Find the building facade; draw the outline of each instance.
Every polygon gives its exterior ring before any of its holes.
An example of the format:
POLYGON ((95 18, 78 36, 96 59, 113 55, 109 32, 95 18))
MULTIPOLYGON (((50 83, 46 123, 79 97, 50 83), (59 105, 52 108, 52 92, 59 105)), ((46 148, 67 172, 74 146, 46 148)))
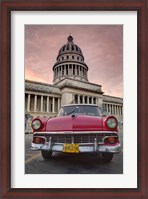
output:
POLYGON ((40 117, 48 117, 48 118, 56 116, 61 106, 67 104, 95 104, 99 106, 102 111, 104 115, 115 115, 120 121, 123 116, 123 99, 121 98, 105 95, 102 90, 102 86, 100 85, 89 82, 88 77, 88 67, 85 62, 83 54, 79 46, 75 45, 73 41, 73 37, 69 36, 67 39, 67 43, 60 48, 56 61, 53 67, 53 84, 49 84, 27 80, 25 80, 25 117, 26 131, 31 131, 30 125, 32 118, 39 116, 40 117))

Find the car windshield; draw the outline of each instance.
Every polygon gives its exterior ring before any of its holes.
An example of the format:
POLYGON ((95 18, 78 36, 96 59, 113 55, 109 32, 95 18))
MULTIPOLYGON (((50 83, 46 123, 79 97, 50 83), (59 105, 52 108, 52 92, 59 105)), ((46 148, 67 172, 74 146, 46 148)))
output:
POLYGON ((99 107, 95 106, 80 105, 77 105, 73 106, 65 106, 60 109, 58 116, 64 116, 74 114, 86 115, 97 116, 101 116, 101 111, 100 113, 99 107))

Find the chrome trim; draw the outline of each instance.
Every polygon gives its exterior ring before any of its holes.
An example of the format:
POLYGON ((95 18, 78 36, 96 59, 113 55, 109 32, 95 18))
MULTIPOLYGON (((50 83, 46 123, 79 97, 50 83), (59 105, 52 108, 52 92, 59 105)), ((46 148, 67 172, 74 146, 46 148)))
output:
MULTIPOLYGON (((95 152, 102 153, 104 152, 111 153, 115 154, 120 152, 121 151, 121 147, 120 143, 117 144, 112 146, 110 145, 98 145, 97 146, 96 141, 94 141, 94 144, 79 145, 79 150, 80 154, 82 152, 95 152)), ((34 150, 43 150, 59 152, 63 152, 63 144, 57 143, 52 145, 52 144, 47 142, 44 144, 36 144, 32 143, 31 146, 32 146, 31 149, 34 150)))
POLYGON ((37 137, 41 138, 45 140, 45 142, 47 142, 47 138, 44 136, 34 136, 34 138, 38 138, 37 137))
POLYGON ((97 151, 97 146, 98 146, 96 137, 94 140, 94 151, 97 151))
MULTIPOLYGON (((109 138, 110 136, 105 136, 102 138, 103 143, 105 139, 109 138)), ((111 136, 111 137, 118 137, 119 140, 119 136, 118 135, 116 136, 111 136)))
MULTIPOLYGON (((43 138, 45 138, 45 144, 36 144, 32 142, 31 147, 32 150, 41 150, 56 151, 63 152, 63 144, 65 143, 53 143, 52 140, 52 135, 49 139, 49 141, 47 141, 46 137, 44 137, 49 134, 64 134, 68 135, 83 134, 103 134, 108 133, 113 134, 113 133, 117 135, 112 137, 117 137, 118 135, 118 133, 114 131, 92 131, 94 132, 88 131, 81 131, 77 132, 71 131, 69 132, 38 132, 34 133, 35 138, 36 137, 40 137, 40 135, 35 136, 37 135, 35 134, 41 134, 41 136, 43 138), (42 136, 42 135, 46 135, 45 136, 42 136)), ((121 147, 120 142, 115 145, 104 144, 103 139, 102 142, 97 142, 97 140, 98 139, 94 138, 94 142, 90 143, 77 143, 79 144, 79 148, 80 152, 97 152, 104 153, 102 152, 114 153, 118 153, 121 151, 121 147)), ((104 139, 108 137, 110 136, 105 136, 104 139)), ((72 137, 72 139, 72 144, 74 141, 72 137)))
POLYGON ((34 132, 34 134, 32 135, 39 134, 71 134, 69 135, 74 134, 94 134, 99 133, 97 134, 104 133, 114 133, 118 135, 118 132, 114 131, 64 131, 66 132, 62 131, 56 132, 58 131, 54 132, 34 132))

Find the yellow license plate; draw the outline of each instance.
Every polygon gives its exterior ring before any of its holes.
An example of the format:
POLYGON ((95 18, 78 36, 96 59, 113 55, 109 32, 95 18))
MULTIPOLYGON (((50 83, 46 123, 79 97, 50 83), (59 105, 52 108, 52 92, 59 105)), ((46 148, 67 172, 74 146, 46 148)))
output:
POLYGON ((70 153, 79 153, 79 144, 64 144, 63 148, 63 152, 70 153))

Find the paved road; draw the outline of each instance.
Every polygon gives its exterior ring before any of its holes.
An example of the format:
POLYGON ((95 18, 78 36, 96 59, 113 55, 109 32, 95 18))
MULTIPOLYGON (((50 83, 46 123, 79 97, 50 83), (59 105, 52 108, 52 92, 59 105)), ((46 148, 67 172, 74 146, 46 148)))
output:
MULTIPOLYGON (((122 174, 123 172, 123 151, 119 154, 114 155, 114 156, 113 160, 109 163, 104 163, 99 156, 100 155, 94 154, 73 154, 57 153, 53 153, 53 156, 51 160, 44 160, 41 155, 40 151, 31 151, 30 148, 30 144, 32 139, 32 135, 30 134, 25 134, 25 173, 28 174, 122 174)), ((122 132, 122 128, 120 128, 120 136, 121 144, 123 139, 122 132)))

